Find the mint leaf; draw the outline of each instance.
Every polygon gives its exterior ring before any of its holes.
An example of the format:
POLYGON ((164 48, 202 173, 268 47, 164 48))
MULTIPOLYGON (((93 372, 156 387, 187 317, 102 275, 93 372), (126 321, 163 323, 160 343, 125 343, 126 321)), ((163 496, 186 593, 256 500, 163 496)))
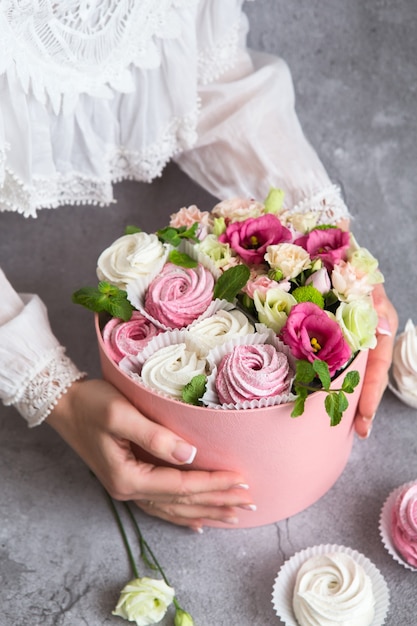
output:
POLYGON ((108 312, 111 316, 120 318, 124 321, 128 321, 131 318, 133 307, 127 299, 127 295, 126 291, 122 290, 115 286, 102 280, 96 288, 90 287, 85 287, 73 293, 72 300, 74 303, 79 304, 95 312, 108 312))
POLYGON ((181 240, 177 231, 179 230, 169 226, 164 228, 157 231, 156 234, 161 241, 167 243, 171 244, 172 246, 176 247, 180 244, 181 240))
POLYGON ((137 233, 142 232, 142 229, 133 225, 127 225, 125 229, 125 235, 128 235, 137 233))
POLYGON ((157 231, 156 234, 161 241, 168 243, 174 247, 178 247, 182 239, 190 239, 196 242, 200 241, 196 235, 199 224, 196 222, 188 229, 184 226, 176 228, 169 226, 166 227, 157 231))
POLYGON ((325 400, 325 407, 328 414, 330 418, 330 425, 335 426, 339 424, 342 418, 343 411, 348 407, 348 402, 346 397, 343 391, 335 392, 337 391, 328 393, 328 394, 325 400))
POLYGON ((169 261, 174 264, 183 267, 188 268, 192 268, 197 267, 198 264, 196 260, 192 259, 189 255, 185 253, 181 253, 177 250, 172 250, 169 255, 169 261))
POLYGON ((358 371, 354 370, 355 371, 348 372, 345 377, 342 384, 342 390, 346 393, 352 393, 356 387, 359 383, 360 379, 360 376, 358 371))
POLYGON ((313 367, 312 363, 306 360, 296 360, 296 382, 308 384, 313 381, 316 375, 315 371, 313 367))
POLYGON ((200 374, 193 377, 190 382, 185 385, 182 391, 182 400, 187 403, 197 406, 203 405, 200 399, 204 394, 206 387, 207 378, 204 374, 200 374))
POLYGON ((248 266, 242 264, 230 268, 223 273, 218 280, 214 288, 213 297, 215 298, 224 299, 231 302, 246 284, 250 276, 250 271, 248 266))
POLYGON ((290 417, 297 417, 301 415, 304 411, 305 401, 308 395, 308 388, 298 385, 294 385, 294 391, 297 397, 294 403, 294 407, 290 417))
POLYGON ((326 362, 317 359, 313 361, 313 368, 319 378, 322 385, 325 390, 329 390, 331 381, 330 373, 329 372, 329 368, 326 362))

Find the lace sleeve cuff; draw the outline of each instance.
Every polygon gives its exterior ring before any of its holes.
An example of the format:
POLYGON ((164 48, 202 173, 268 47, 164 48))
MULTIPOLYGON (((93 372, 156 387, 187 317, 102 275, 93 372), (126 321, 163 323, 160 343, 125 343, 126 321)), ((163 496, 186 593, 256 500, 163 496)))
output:
POLYGON ((70 359, 64 353, 64 347, 60 346, 44 354, 37 366, 28 372, 26 379, 15 394, 3 401, 5 405, 13 405, 28 423, 29 427, 33 427, 42 423, 51 412, 61 396, 66 393, 71 384, 84 376, 70 359))
MULTIPOLYGON (((65 393, 73 382, 84 376, 66 355, 65 351, 51 331, 46 309, 39 297, 35 295, 22 295, 19 305, 9 319, 0 325, 0 397, 5 405, 13 405, 28 422, 30 426, 38 425, 47 417, 63 393, 65 393)), ((3 283, 8 284, 3 277, 3 283)))
POLYGON ((317 224, 335 224, 345 219, 350 219, 350 214, 341 194, 340 188, 335 185, 329 185, 318 192, 300 201, 293 207, 289 211, 289 213, 305 213, 313 212, 319 215, 317 224))

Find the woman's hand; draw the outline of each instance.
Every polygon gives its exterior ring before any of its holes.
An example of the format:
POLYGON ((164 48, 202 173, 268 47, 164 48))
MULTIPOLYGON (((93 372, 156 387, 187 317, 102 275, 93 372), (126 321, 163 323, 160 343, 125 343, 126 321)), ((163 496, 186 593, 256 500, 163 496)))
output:
POLYGON ((374 349, 370 350, 361 394, 355 419, 355 429, 360 438, 366 438, 371 434, 372 422, 381 399, 388 382, 388 372, 391 364, 393 348, 398 325, 398 317, 395 309, 388 297, 382 284, 377 284, 373 291, 373 299, 375 308, 378 314, 379 321, 377 331, 377 345, 374 349))
POLYGON ((167 429, 148 419, 131 405, 129 401, 110 384, 102 380, 89 380, 74 383, 46 420, 80 456, 84 460, 113 498, 120 500, 133 500, 146 512, 176 524, 188 526, 197 531, 201 529, 204 518, 230 523, 237 523, 236 507, 254 509, 242 476, 236 472, 184 470, 157 466, 142 460, 135 455, 135 446, 139 447, 164 461, 181 466, 191 463, 196 453, 195 448, 167 429))

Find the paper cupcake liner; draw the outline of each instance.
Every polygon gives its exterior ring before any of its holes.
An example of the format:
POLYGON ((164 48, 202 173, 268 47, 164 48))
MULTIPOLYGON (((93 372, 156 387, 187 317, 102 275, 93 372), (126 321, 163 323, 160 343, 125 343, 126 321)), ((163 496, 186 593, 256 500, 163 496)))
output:
POLYGON ((383 626, 387 615, 389 606, 389 590, 384 578, 376 566, 364 555, 348 547, 343 546, 326 544, 308 548, 297 553, 283 564, 275 580, 272 595, 272 603, 276 613, 286 626, 299 626, 294 614, 292 603, 293 599, 293 592, 298 571, 303 563, 310 557, 338 552, 343 552, 355 560, 364 570, 371 580, 375 602, 375 614, 370 626, 383 626))
MULTIPOLYGON (((254 400, 248 400, 240 403, 230 404, 224 404, 220 403, 215 384, 218 366, 223 357, 230 352, 234 347, 242 345, 249 345, 270 344, 276 347, 287 356, 291 367, 295 374, 295 363, 289 348, 278 339, 274 332, 270 329, 266 329, 264 333, 259 332, 245 336, 232 338, 227 342, 212 349, 209 353, 207 358, 210 365, 211 372, 208 377, 206 391, 202 399, 203 404, 213 409, 225 409, 244 410, 258 408, 262 408, 290 402, 295 400, 295 396, 290 393, 254 400)), ((292 380, 289 380, 290 384, 289 388, 291 388, 292 380)))
POLYGON ((394 560, 410 571, 417 572, 417 569, 405 561, 401 554, 397 550, 393 542, 391 534, 391 527, 392 511, 396 501, 402 490, 405 488, 411 487, 417 481, 411 481, 396 488, 389 494, 384 503, 381 510, 379 522, 379 531, 383 545, 394 560))

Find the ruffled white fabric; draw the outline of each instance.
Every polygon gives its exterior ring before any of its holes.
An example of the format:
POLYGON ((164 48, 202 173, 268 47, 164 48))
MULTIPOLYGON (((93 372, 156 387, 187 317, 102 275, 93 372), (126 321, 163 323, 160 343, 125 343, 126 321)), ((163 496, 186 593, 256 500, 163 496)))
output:
MULTIPOLYGON (((174 157, 182 169, 217 198, 246 195, 263 199, 272 185, 285 190, 285 209, 320 212, 320 222, 335 222, 349 215, 338 188, 332 185, 318 157, 305 138, 294 110, 294 94, 290 72, 283 61, 269 55, 249 52, 244 45, 248 22, 242 10, 243 0, 87 0, 58 3, 51 0, 4 0, 0 5, 0 210, 11 210, 35 218, 37 210, 68 204, 108 204, 113 202, 113 182, 124 179, 150 181, 161 174, 166 163, 174 157)), ((13 404, 32 425, 42 422, 71 383, 83 376, 68 358, 51 331, 44 306, 37 297, 19 298, 0 271, 0 397, 5 404, 13 404)))
POLYGON ((159 176, 172 156, 193 146, 197 139, 196 128, 199 111, 199 82, 212 80, 234 64, 239 44, 247 28, 247 21, 241 10, 242 0, 171 0, 76 2, 57 3, 47 0, 21 2, 11 0, 0 5, 0 158, 0 210, 12 210, 34 218, 38 209, 70 204, 90 203, 103 205, 113 202, 113 183, 124 178, 148 182, 159 176))
POLYGON ((0 397, 5 405, 14 405, 27 421, 30 426, 38 425, 48 416, 59 399, 74 381, 84 376, 64 353, 65 351, 51 331, 45 307, 38 296, 18 296, 0 269, 0 290, 4 296, 2 304, 0 322, 0 397))

